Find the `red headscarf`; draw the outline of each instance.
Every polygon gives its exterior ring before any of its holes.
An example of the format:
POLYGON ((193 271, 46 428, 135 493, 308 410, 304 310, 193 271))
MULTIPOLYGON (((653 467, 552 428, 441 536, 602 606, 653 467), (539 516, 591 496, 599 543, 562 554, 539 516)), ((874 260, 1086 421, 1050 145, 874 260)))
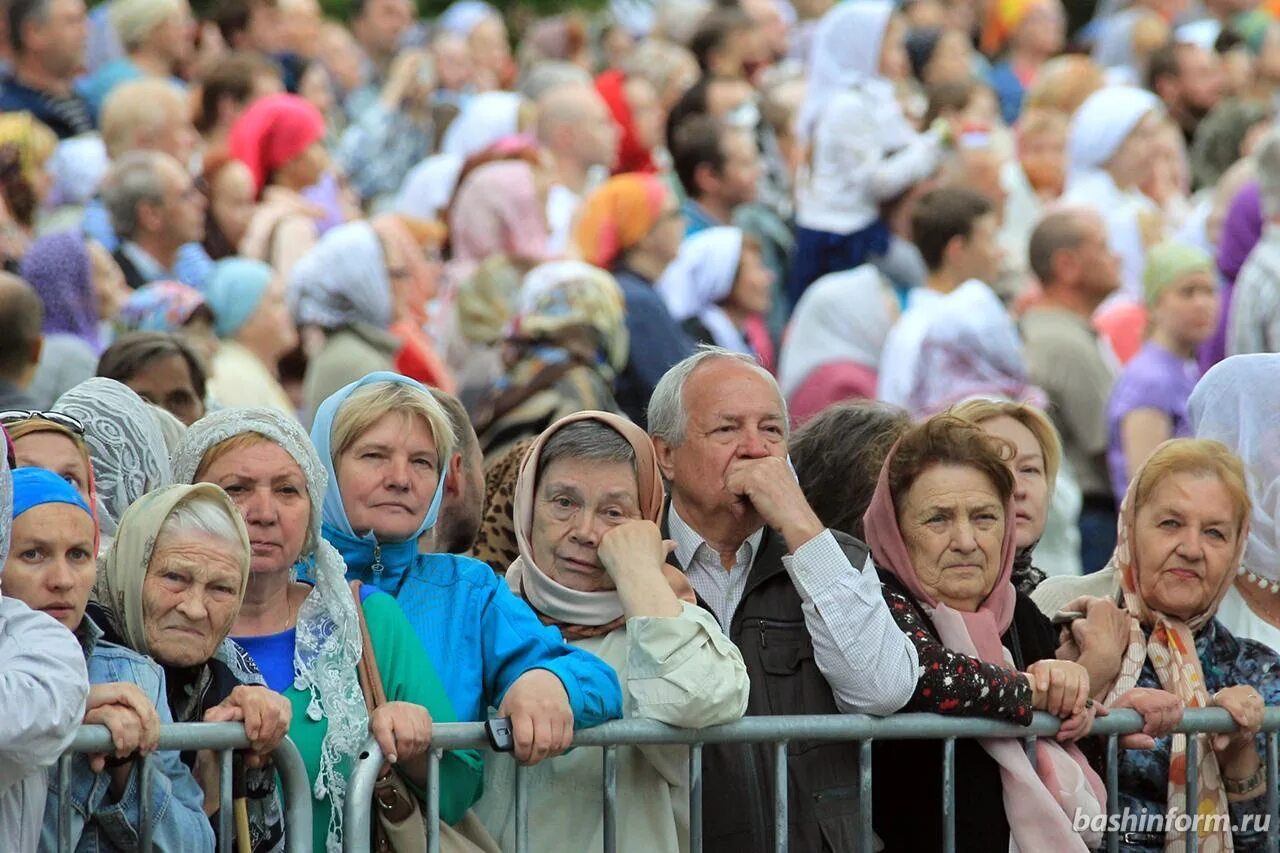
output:
POLYGON ((595 81, 595 88, 605 101, 620 132, 620 139, 616 162, 613 169, 614 174, 633 172, 656 173, 657 168, 648 149, 643 148, 637 139, 631 109, 625 93, 626 77, 621 70, 613 69, 600 74, 595 81))
POLYGON ((294 159, 325 135, 325 119, 315 106, 299 96, 281 93, 264 97, 253 102, 235 121, 228 136, 228 148, 233 157, 245 163, 253 174, 256 192, 260 195, 272 172, 294 159))

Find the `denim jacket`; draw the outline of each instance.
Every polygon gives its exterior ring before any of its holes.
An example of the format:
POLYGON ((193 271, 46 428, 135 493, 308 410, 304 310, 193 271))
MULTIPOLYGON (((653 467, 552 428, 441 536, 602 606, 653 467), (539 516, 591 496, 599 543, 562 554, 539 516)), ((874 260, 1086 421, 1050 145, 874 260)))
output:
MULTIPOLYGON (((77 755, 73 760, 71 774, 71 845, 77 853, 136 850, 140 847, 141 762, 135 762, 125 792, 118 802, 109 802, 111 776, 107 773, 92 773, 86 755, 77 755)), ((214 834, 203 809, 204 793, 175 750, 153 753, 154 768, 149 796, 153 828, 154 850, 187 853, 213 852, 214 834)), ((168 706, 163 669, 155 662, 121 646, 101 640, 102 631, 86 616, 77 633, 86 653, 90 685, 123 682, 135 684, 156 706, 162 726, 174 722, 168 706)), ((58 849, 58 813, 62 797, 57 772, 51 772, 41 843, 41 849, 58 849)))

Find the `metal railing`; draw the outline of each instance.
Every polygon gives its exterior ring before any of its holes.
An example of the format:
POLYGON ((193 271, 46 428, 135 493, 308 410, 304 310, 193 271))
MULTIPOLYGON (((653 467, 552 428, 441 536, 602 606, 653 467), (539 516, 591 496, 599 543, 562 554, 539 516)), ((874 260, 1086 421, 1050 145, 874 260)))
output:
MULTIPOLYGON (((186 723, 161 726, 158 751, 204 750, 211 749, 220 752, 221 780, 217 833, 219 853, 230 853, 233 849, 234 833, 232 799, 232 751, 249 748, 249 742, 241 723, 186 723)), ((312 853, 312 793, 302 756, 292 741, 287 737, 273 754, 273 763, 281 784, 287 849, 291 853, 312 853)), ((109 730, 105 726, 89 725, 81 727, 67 752, 63 754, 52 771, 58 774, 59 798, 50 797, 49 807, 58 807, 58 853, 71 852, 71 806, 70 799, 72 760, 76 753, 111 753, 113 749, 109 730)), ((151 786, 155 765, 154 754, 139 759, 140 789, 138 824, 141 853, 150 853, 152 846, 151 786)))
MULTIPOLYGON (((1039 712, 1029 727, 991 720, 924 714, 902 714, 884 718, 856 715, 748 717, 727 725, 698 730, 678 729, 648 720, 620 720, 575 733, 574 747, 603 747, 602 784, 605 853, 615 853, 617 841, 616 796, 616 747, 646 744, 689 745, 690 853, 702 853, 702 746, 711 743, 768 743, 774 745, 774 851, 781 853, 788 851, 788 742, 799 739, 859 743, 858 794, 860 824, 856 851, 870 853, 875 849, 872 825, 872 742, 876 740, 943 740, 943 832, 945 853, 955 851, 955 746, 957 739, 1006 737, 1024 740, 1033 763, 1035 738, 1056 735, 1060 720, 1039 712)), ((373 788, 384 757, 373 738, 368 739, 351 775, 344 817, 346 853, 368 853, 373 788)), ((1143 719, 1133 710, 1117 710, 1094 721, 1092 735, 1105 737, 1107 816, 1115 816, 1119 810, 1118 778, 1119 736, 1141 732, 1143 719)), ((1266 786, 1267 850, 1280 850, 1280 796, 1278 790, 1280 707, 1270 707, 1264 716, 1266 786)), ((464 748, 490 748, 482 723, 436 724, 429 756, 427 792, 435 792, 439 785, 439 762, 442 751, 464 748)), ((1230 733, 1237 729, 1226 709, 1187 709, 1176 733, 1230 733)), ((528 770, 518 764, 515 773, 515 853, 528 853, 528 770)), ((428 853, 439 853, 439 796, 427 797, 428 853)), ((1187 790, 1197 790, 1195 738, 1187 740, 1187 790)), ((1109 825, 1103 850, 1119 853, 1120 831, 1109 825)), ((1187 853, 1197 852, 1199 839, 1193 822, 1187 833, 1187 853)))

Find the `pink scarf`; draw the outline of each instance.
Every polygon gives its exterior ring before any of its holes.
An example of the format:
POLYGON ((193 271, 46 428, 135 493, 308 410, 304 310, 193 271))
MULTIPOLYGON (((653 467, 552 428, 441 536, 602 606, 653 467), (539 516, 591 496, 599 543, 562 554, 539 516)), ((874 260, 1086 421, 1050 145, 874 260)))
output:
MULTIPOLYGON (((1010 851, 1087 851, 1101 842, 1101 835, 1078 835, 1071 822, 1077 812, 1091 816, 1103 813, 1106 797, 1104 784, 1074 745, 1065 747, 1053 740, 1037 739, 1037 763, 1033 769, 1020 742, 1009 739, 980 739, 983 749, 1000 767, 1004 808, 1010 827, 1010 851)), ((950 650, 1012 669, 1009 655, 1000 639, 1012 622, 1017 596, 1010 580, 1015 553, 1015 525, 1007 522, 1002 546, 1000 572, 990 593, 975 612, 959 611, 933 598, 921 585, 901 534, 888 473, 898 450, 895 445, 885 462, 871 503, 863 521, 876 566, 893 574, 908 590, 931 619, 943 644, 950 650)), ((1006 520, 1015 517, 1012 498, 1004 510, 1006 520)))

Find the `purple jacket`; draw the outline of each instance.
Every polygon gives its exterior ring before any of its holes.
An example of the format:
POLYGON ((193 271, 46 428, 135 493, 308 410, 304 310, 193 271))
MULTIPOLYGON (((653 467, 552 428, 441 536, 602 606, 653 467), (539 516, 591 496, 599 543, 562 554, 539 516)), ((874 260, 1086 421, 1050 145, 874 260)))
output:
POLYGON ((1212 337, 1201 347, 1199 359, 1201 370, 1205 371, 1224 358, 1228 323, 1235 279, 1261 236, 1264 225, 1258 182, 1252 181, 1239 191, 1231 203, 1224 225, 1217 256, 1217 265, 1223 279, 1222 297, 1217 329, 1212 337))

